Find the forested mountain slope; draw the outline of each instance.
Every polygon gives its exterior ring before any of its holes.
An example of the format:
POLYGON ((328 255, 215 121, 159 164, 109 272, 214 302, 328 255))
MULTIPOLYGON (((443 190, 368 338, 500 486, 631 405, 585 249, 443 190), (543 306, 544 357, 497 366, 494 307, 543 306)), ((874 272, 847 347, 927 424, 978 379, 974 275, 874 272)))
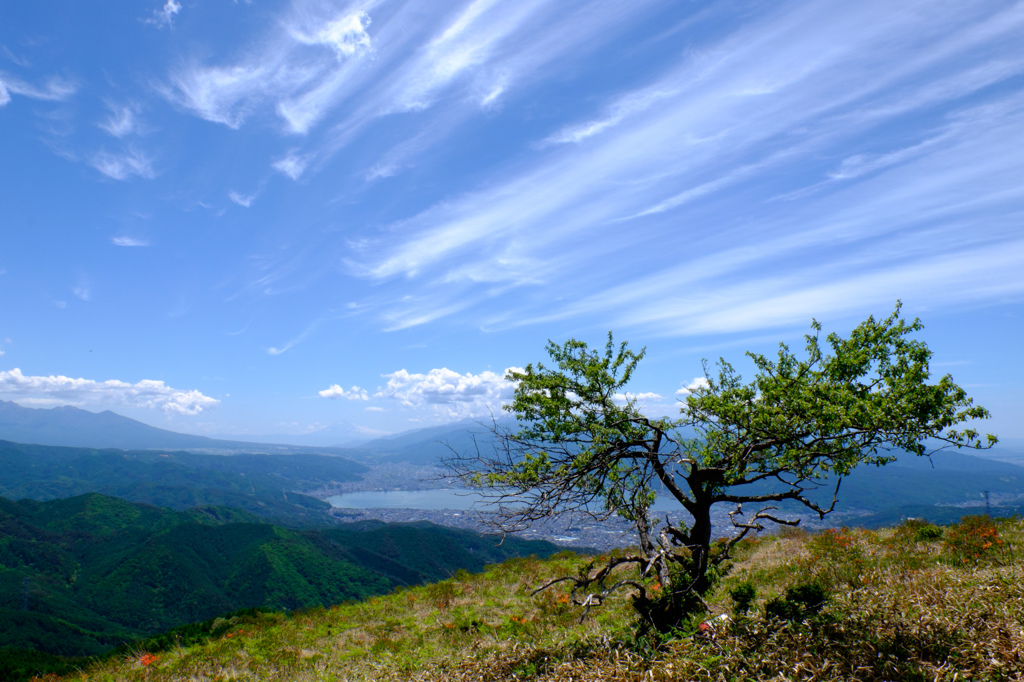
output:
POLYGON ((128 500, 183 510, 198 505, 236 506, 272 520, 293 524, 318 525, 331 522, 328 503, 292 491, 310 489, 334 483, 357 480, 367 469, 364 465, 339 457, 308 454, 282 455, 249 454, 224 456, 180 452, 104 450, 31 445, 0 441, 0 496, 16 499, 27 498, 46 500, 94 492, 117 496, 128 500))
POLYGON ((177 512, 93 493, 45 502, 0 500, 0 647, 28 648, 66 655, 96 654, 124 641, 243 608, 260 606, 280 610, 329 605, 387 592, 398 586, 443 579, 460 569, 479 570, 486 564, 525 554, 547 555, 558 549, 548 543, 508 540, 499 547, 497 539, 427 524, 407 525, 364 524, 345 530, 297 531, 271 525, 244 511, 210 507, 177 512))

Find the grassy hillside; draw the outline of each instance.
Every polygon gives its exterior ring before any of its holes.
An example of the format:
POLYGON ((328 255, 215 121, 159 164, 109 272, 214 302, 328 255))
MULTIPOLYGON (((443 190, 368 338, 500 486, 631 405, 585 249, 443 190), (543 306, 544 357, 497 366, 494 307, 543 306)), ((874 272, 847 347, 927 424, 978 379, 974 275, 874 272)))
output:
POLYGON ((252 614, 219 623, 223 629, 202 643, 159 650, 141 648, 93 665, 69 680, 625 680, 1015 680, 1024 674, 1024 572, 1016 548, 1024 539, 1024 525, 1018 520, 974 520, 946 530, 918 522, 882 531, 829 531, 815 535, 794 533, 747 542, 710 604, 715 614, 732 614, 712 627, 695 622, 664 641, 636 637, 627 597, 610 602, 583 619, 564 591, 556 588, 532 597, 531 589, 550 577, 576 572, 584 560, 567 553, 547 560, 515 559, 473 576, 463 572, 449 580, 351 604, 284 614, 252 614), (740 613, 746 595, 750 610, 740 613))
POLYGON ((511 541, 498 548, 496 539, 427 524, 411 525, 367 524, 327 531, 297 531, 268 524, 241 510, 206 508, 178 512, 94 494, 45 502, 0 500, 0 647, 37 650, 62 655, 99 655, 122 642, 243 608, 256 607, 285 611, 361 599, 402 586, 443 579, 460 569, 481 570, 485 564, 531 553, 549 554, 557 548, 544 542, 511 541))

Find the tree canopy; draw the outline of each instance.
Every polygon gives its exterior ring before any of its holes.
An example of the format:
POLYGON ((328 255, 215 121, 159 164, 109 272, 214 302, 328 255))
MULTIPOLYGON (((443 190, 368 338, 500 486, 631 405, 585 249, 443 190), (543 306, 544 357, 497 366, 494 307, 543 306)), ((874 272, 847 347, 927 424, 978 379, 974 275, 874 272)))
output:
POLYGON ((536 363, 506 376, 517 384, 514 400, 505 408, 517 417, 519 430, 495 428, 499 445, 492 453, 474 452, 451 462, 462 479, 490 491, 499 508, 492 520, 502 531, 518 531, 542 519, 571 513, 600 517, 617 514, 633 522, 640 550, 614 559, 601 569, 568 579, 577 603, 590 607, 626 584, 635 590, 634 603, 642 616, 658 628, 702 607, 702 596, 713 584, 716 567, 726 560, 733 545, 765 522, 796 524, 777 512, 778 503, 791 500, 822 516, 833 510, 842 478, 860 464, 885 465, 901 450, 923 456, 940 447, 991 447, 996 438, 982 439, 969 422, 989 417, 948 374, 931 383, 929 347, 915 336, 922 323, 900 318, 900 304, 886 319, 867 318, 845 338, 832 332, 821 342, 821 325, 814 320, 801 357, 781 343, 775 358, 747 352, 757 371, 753 380, 745 383, 731 364, 720 359, 716 373, 704 362, 705 385, 686 395, 677 418, 646 417, 625 389, 645 351, 633 352, 625 342, 615 345, 611 333, 602 352, 574 339, 546 347, 553 365, 536 363), (712 543, 711 508, 720 502, 731 506, 733 536, 722 543, 712 543), (650 511, 658 493, 674 498, 687 513, 684 519, 658 521, 650 511), (831 477, 836 481, 831 504, 822 504, 809 495, 831 477), (635 563, 640 576, 608 583, 616 567, 635 563), (654 577, 660 585, 662 597, 650 598, 645 580, 654 577))

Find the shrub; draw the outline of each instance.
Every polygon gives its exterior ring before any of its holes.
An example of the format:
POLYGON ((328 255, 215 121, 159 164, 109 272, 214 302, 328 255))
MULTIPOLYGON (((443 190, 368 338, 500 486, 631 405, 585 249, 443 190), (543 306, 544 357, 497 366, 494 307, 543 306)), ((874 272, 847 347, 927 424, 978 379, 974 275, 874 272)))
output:
POLYGON ((453 580, 446 580, 426 586, 426 593, 428 597, 434 604, 436 608, 443 611, 451 607, 456 598, 462 592, 453 580))
POLYGON ((901 526, 896 529, 895 536, 898 540, 917 542, 927 542, 937 540, 942 538, 944 533, 942 528, 923 519, 919 518, 908 518, 901 526))
POLYGON ((747 581, 739 584, 738 586, 730 590, 729 594, 734 603, 733 613, 738 616, 748 612, 756 599, 757 592, 756 588, 751 582, 747 581))
POLYGON ((927 524, 918 529, 916 536, 919 541, 934 541, 942 538, 944 533, 942 528, 938 526, 930 524, 927 524))
POLYGON ((1008 548, 1000 536, 996 525, 990 517, 977 515, 963 517, 959 523, 949 529, 945 536, 943 547, 949 558, 955 563, 976 565, 985 561, 999 561, 1005 558, 1008 548))
POLYGON ((776 597, 765 604, 765 617, 771 619, 798 621, 820 612, 828 600, 828 591, 820 583, 803 583, 791 587, 787 589, 784 597, 776 597))

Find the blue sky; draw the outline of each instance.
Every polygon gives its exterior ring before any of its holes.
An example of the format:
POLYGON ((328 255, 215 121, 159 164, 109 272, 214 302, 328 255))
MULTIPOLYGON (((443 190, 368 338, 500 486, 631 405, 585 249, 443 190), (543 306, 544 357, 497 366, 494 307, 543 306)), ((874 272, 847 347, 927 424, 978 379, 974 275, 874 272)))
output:
POLYGON ((1003 436, 1024 437, 1024 365, 1020 358, 1024 280, 1024 4, 1011 2, 733 2, 520 0, 467 2, 200 0, 104 3, 41 0, 0 5, 0 397, 29 405, 110 409, 164 428, 217 436, 272 436, 322 444, 486 414, 508 396, 503 370, 542 359, 545 341, 575 337, 601 344, 608 329, 649 351, 632 387, 652 412, 671 412, 707 357, 739 361, 745 349, 769 353, 780 340, 798 345, 812 317, 843 333, 870 314, 886 316, 898 298, 924 322, 936 373, 949 372, 995 415, 988 427, 1003 436))

